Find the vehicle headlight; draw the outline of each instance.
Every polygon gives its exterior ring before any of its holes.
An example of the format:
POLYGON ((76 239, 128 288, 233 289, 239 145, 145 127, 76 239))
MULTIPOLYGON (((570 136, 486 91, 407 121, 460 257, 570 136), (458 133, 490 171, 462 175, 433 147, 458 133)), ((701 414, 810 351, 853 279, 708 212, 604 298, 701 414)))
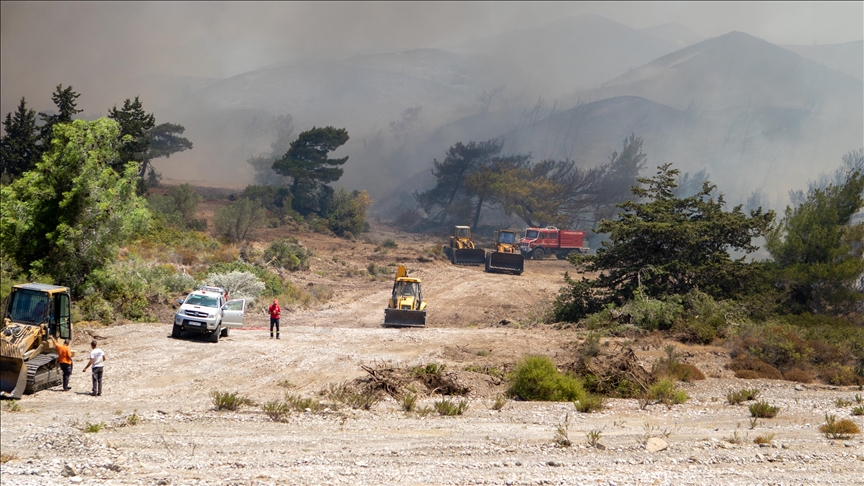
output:
POLYGON ((185 315, 185 313, 183 309, 181 309, 177 311, 177 315, 185 315))

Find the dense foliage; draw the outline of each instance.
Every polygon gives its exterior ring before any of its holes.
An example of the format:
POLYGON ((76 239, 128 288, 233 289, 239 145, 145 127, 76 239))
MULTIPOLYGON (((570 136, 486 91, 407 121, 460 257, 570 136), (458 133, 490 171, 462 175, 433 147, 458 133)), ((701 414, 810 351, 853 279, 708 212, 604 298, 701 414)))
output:
POLYGON ((628 201, 617 206, 623 210, 615 220, 601 220, 597 232, 608 234, 609 238, 597 252, 596 256, 574 256, 572 261, 582 272, 600 272, 594 281, 583 280, 578 282, 568 278, 569 287, 563 290, 556 303, 556 317, 560 320, 578 320, 610 303, 621 305, 638 295, 655 298, 686 294, 692 290, 699 289, 716 298, 734 297, 751 288, 759 265, 745 263, 744 258, 732 259, 729 253, 731 249, 746 254, 757 250, 751 240, 764 234, 774 217, 772 210, 762 214, 761 208, 746 215, 739 205, 731 211, 724 211, 725 202, 722 195, 713 198, 715 187, 706 181, 699 192, 690 197, 678 198, 673 193, 679 171, 667 164, 659 167, 655 177, 638 179, 641 185, 632 188, 633 195, 644 202, 628 201))
POLYGON ((79 120, 54 126, 51 148, 35 168, 2 189, 2 215, 0 219, 0 237, 4 257, 13 259, 24 272, 49 275, 58 283, 70 286, 77 295, 83 291, 88 277, 114 259, 121 243, 136 230, 147 224, 149 215, 144 202, 135 195, 136 173, 134 165, 127 165, 120 174, 111 169, 119 155, 119 126, 111 120, 101 119, 93 122, 79 120))
POLYGON ((349 138, 347 131, 329 126, 321 128, 315 128, 301 133, 295 141, 291 142, 289 150, 279 159, 274 162, 273 169, 276 173, 291 178, 292 208, 304 215, 314 212, 321 213, 325 212, 333 191, 327 184, 337 180, 344 174, 341 166, 348 160, 348 156, 340 158, 328 158, 328 154, 345 144, 349 138))
POLYGON ((503 144, 495 139, 482 142, 457 143, 449 149, 443 161, 434 160, 432 174, 436 179, 436 186, 426 191, 415 194, 415 199, 427 214, 428 219, 439 224, 449 223, 470 224, 477 229, 483 209, 499 210, 508 216, 516 215, 530 226, 558 225, 573 227, 594 225, 598 218, 614 213, 614 204, 625 200, 627 192, 644 164, 645 156, 642 152, 642 139, 632 135, 625 140, 621 154, 614 152, 608 162, 591 168, 580 167, 572 160, 557 161, 549 160, 533 162, 529 155, 514 155, 500 156, 503 144))
POLYGON ((830 183, 824 188, 813 188, 808 193, 805 200, 795 208, 787 207, 784 218, 768 232, 767 246, 778 268, 778 284, 788 292, 788 303, 792 312, 841 313, 856 309, 864 296, 856 285, 864 272, 864 223, 851 224, 851 217, 864 206, 864 173, 860 168, 848 172, 836 183, 830 183))

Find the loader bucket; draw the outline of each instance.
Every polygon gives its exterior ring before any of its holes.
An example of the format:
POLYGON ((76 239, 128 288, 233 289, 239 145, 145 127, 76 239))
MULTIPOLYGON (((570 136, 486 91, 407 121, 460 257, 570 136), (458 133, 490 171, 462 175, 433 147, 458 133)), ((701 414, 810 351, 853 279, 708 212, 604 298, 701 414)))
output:
POLYGON ((425 327, 426 317, 426 311, 404 310, 390 308, 386 308, 385 311, 384 327, 425 327))
POLYGON ((520 253, 490 252, 487 268, 487 271, 513 272, 514 273, 521 274, 524 270, 524 258, 520 253))
POLYGON ((452 263, 460 265, 484 265, 486 258, 486 252, 482 249, 454 249, 452 252, 452 263))
POLYGON ((23 394, 26 386, 27 378, 27 368, 24 363, 24 361, 17 349, 5 341, 0 340, 0 397, 5 398, 12 398, 19 399, 23 394))

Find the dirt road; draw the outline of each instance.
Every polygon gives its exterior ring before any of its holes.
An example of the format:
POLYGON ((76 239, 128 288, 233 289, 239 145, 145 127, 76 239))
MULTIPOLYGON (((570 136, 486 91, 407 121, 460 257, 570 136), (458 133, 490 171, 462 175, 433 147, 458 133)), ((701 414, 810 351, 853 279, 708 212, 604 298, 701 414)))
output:
MULTIPOLYGON (((508 402, 501 411, 491 409, 495 397, 506 390, 506 383, 487 373, 464 370, 505 369, 527 354, 542 354, 561 360, 572 355, 572 347, 584 334, 524 325, 556 295, 569 264, 555 260, 528 262, 523 276, 485 274, 480 267, 456 267, 442 261, 417 261, 425 242, 400 241, 400 250, 378 257, 368 244, 331 252, 332 241, 320 239, 311 271, 291 277, 299 285, 328 285, 334 297, 320 308, 290 310, 283 315, 282 340, 270 340, 264 315, 252 315, 245 327, 214 344, 193 336, 170 339, 170 322, 78 329, 72 391, 46 390, 18 401, 19 412, 3 406, 0 440, 4 462, 0 468, 3 485, 86 484, 304 484, 506 484, 860 484, 864 473, 864 442, 859 438, 829 441, 817 431, 826 413, 849 418, 849 407, 837 407, 836 399, 853 400, 858 390, 766 380, 737 380, 721 367, 728 358, 723 348, 680 346, 689 361, 714 378, 683 385, 692 399, 669 410, 657 404, 641 411, 635 400, 612 399, 600 413, 577 414, 572 403, 508 402), (369 375, 360 365, 410 367, 431 363, 460 371, 470 386, 465 414, 451 417, 402 412, 399 401, 387 397, 368 411, 342 407, 291 413, 285 422, 270 421, 260 404, 284 398, 285 392, 318 400, 329 386, 369 375), (382 265, 402 259, 422 281, 429 304, 429 327, 422 329, 384 329, 380 326, 391 280, 352 273, 377 257, 382 265), (777 417, 752 424, 746 405, 727 405, 726 392, 745 387, 760 388, 760 397, 781 408, 777 417), (103 397, 89 397, 89 373, 81 373, 90 337, 97 337, 107 355, 103 397), (237 392, 255 402, 234 412, 214 410, 211 391, 237 392), (556 430, 567 420, 571 448, 555 445, 556 430), (649 453, 644 444, 648 437, 664 441, 666 449, 649 453), (762 447, 752 443, 756 435, 773 436, 773 445, 762 447), (587 446, 592 431, 604 449, 587 446)), ((640 343, 637 354, 647 368, 662 351, 662 343, 640 343)), ((418 407, 432 406, 442 396, 419 394, 418 407)))

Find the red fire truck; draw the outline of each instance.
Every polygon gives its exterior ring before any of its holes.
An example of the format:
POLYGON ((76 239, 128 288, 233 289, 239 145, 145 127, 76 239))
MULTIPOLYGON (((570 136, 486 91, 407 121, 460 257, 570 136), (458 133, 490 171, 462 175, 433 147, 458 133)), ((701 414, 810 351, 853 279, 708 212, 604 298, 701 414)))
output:
POLYGON ((564 259, 572 252, 587 254, 589 249, 585 240, 586 233, 582 231, 563 230, 550 226, 543 228, 527 228, 524 236, 521 240, 521 251, 524 257, 540 260, 548 254, 555 254, 558 259, 564 259))

